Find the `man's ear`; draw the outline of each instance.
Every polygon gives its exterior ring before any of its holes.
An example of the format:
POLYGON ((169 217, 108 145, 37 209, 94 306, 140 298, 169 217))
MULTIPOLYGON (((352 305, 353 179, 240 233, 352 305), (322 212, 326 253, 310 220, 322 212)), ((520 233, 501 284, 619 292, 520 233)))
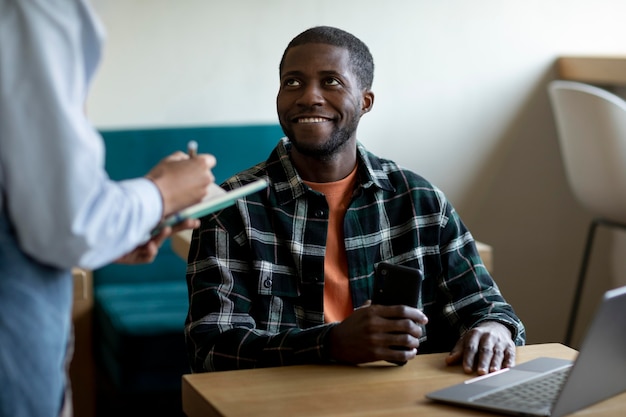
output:
POLYGON ((362 114, 361 112, 362 115, 368 112, 372 109, 374 102, 374 93, 370 90, 365 90, 363 93, 362 110, 361 108, 362 114))

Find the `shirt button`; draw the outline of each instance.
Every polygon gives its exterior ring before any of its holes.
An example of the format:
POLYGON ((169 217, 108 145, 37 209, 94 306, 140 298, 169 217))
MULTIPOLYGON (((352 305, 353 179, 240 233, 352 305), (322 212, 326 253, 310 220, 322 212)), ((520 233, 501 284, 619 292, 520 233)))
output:
POLYGON ((264 279, 263 286, 266 288, 271 288, 272 284, 272 280, 270 279, 266 279, 265 281, 264 279))
POLYGON ((319 218, 320 218, 324 217, 325 213, 324 210, 320 210, 322 209, 315 211, 315 216, 319 218))

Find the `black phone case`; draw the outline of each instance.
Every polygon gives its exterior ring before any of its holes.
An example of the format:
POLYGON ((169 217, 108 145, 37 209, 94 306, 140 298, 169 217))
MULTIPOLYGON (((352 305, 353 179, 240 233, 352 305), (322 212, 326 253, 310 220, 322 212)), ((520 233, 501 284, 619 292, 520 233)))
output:
POLYGON ((374 291, 372 297, 372 304, 391 305, 405 305, 413 307, 417 307, 420 292, 423 273, 420 269, 382 262, 376 265, 375 272, 374 291))
MULTIPOLYGON (((375 272, 374 291, 372 297, 372 304, 389 305, 405 305, 413 307, 417 307, 423 274, 420 269, 392 264, 385 262, 381 262, 375 266, 375 272)), ((406 364, 406 361, 390 361, 393 363, 402 366, 406 364)), ((393 349, 402 350, 406 350, 406 348, 398 346, 392 346, 393 349)))

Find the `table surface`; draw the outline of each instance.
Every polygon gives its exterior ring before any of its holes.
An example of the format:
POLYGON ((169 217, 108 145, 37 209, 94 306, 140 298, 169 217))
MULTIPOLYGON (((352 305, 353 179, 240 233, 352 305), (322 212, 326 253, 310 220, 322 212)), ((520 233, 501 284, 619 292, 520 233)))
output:
MULTIPOLYGON (((463 373, 459 366, 447 367, 444 363, 445 354, 419 355, 402 368, 382 362, 360 366, 326 365, 309 365, 184 375, 183 380, 183 409, 188 417, 234 416, 331 416, 335 417, 358 416, 426 416, 430 417, 467 415, 472 416, 494 416, 489 413, 435 403, 425 398, 426 393, 466 380, 472 377, 463 373)), ((577 351, 557 343, 524 346, 517 349, 517 362, 521 363, 537 357, 544 356, 572 359, 577 355, 577 351)), ((591 416, 623 416, 626 405, 626 392, 573 414, 591 416)))

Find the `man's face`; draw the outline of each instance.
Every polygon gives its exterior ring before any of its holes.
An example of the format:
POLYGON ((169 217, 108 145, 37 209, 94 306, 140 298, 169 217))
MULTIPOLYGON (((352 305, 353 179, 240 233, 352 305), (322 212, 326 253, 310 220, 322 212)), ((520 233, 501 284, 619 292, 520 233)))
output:
POLYGON ((280 76, 280 87, 277 98, 277 109, 280 123, 286 135, 290 139, 297 151, 305 155, 321 159, 329 158, 337 152, 350 140, 356 138, 356 131, 360 117, 371 107, 370 93, 362 90, 349 64, 350 55, 347 49, 324 44, 315 43, 296 46, 287 51, 280 76))

